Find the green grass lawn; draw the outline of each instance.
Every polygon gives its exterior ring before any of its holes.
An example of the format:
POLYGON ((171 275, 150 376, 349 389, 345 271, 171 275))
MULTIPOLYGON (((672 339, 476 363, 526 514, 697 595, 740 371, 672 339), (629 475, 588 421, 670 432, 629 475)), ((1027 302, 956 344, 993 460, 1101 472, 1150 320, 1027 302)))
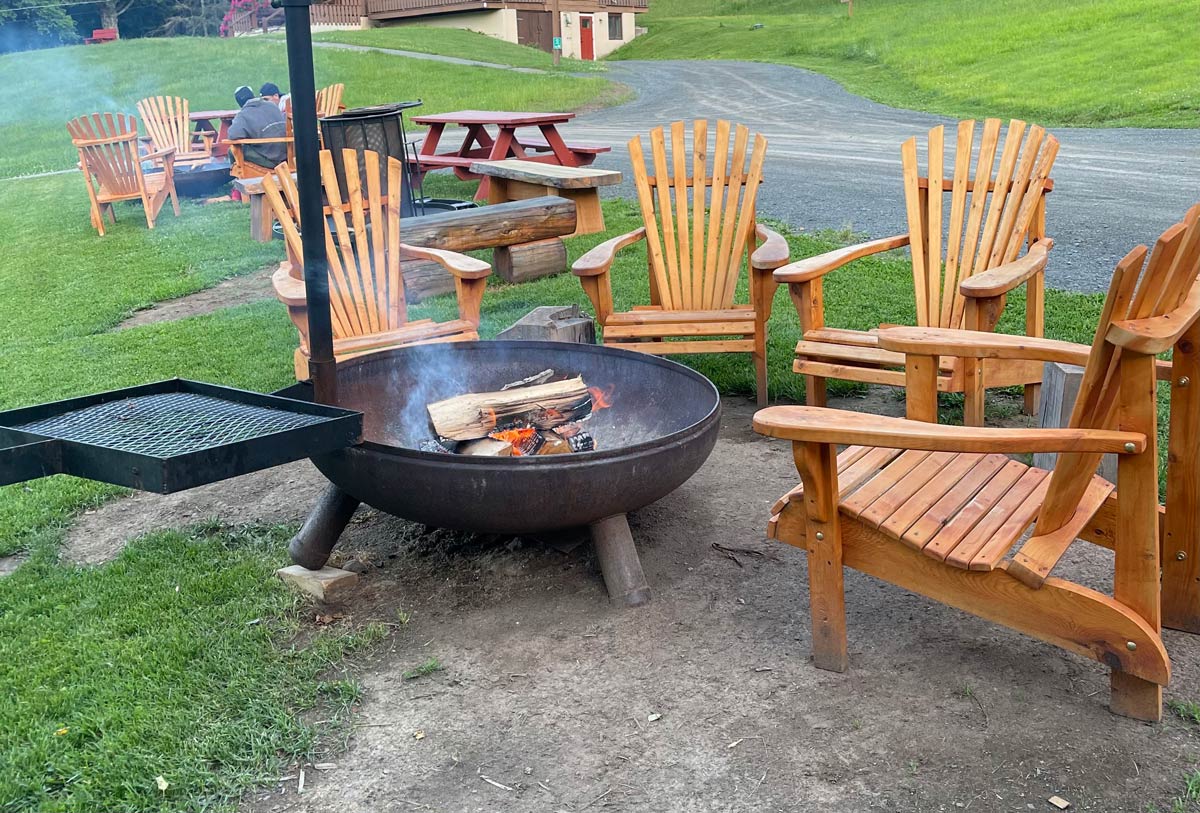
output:
MULTIPOLYGON (((65 122, 74 116, 99 111, 135 112, 137 100, 159 94, 187 96, 193 110, 234 108, 233 91, 243 83, 256 87, 269 80, 287 88, 286 52, 282 40, 262 38, 214 39, 176 38, 120 41, 100 48, 82 46, 0 55, 0 178, 70 167, 78 160, 65 131, 65 122)), ((314 54, 317 85, 345 82, 345 104, 357 106, 421 98, 426 103, 420 112, 434 113, 466 108, 554 111, 573 110, 602 98, 614 100, 612 83, 597 77, 578 77, 562 74, 534 75, 433 63, 384 54, 317 49, 314 54)))
POLYGON ((511 43, 469 30, 411 25, 397 25, 363 30, 338 30, 314 33, 314 40, 437 54, 519 67, 576 72, 605 71, 605 63, 563 58, 557 68, 553 65, 553 55, 536 48, 511 43))
MULTIPOLYGON (((22 552, 29 560, 0 583, 0 811, 227 810, 246 789, 319 752, 330 726, 305 723, 300 711, 319 705, 334 709, 321 719, 337 719, 359 690, 337 672, 344 654, 381 634, 375 627, 297 638, 305 608, 273 580, 289 529, 269 527, 167 529, 132 543, 114 562, 91 569, 58 560, 63 533, 75 513, 119 494, 119 490, 64 476, 0 489, 0 555, 22 552)), ((73 174, 0 182, 0 233, 6 237, 0 276, 0 409, 177 376, 267 391, 289 384, 296 334, 281 305, 273 301, 249 302, 207 315, 112 332, 131 311, 270 265, 282 258, 281 245, 250 242, 247 210, 238 204, 185 205, 180 219, 164 212, 153 232, 146 229, 138 204, 117 204, 118 222, 103 239, 91 230, 81 178, 73 174)), ((270 42, 217 43, 179 40, 177 65, 151 59, 162 43, 140 42, 0 58, 5 77, 0 133, 24 145, 25 153, 0 153, 4 173, 70 165, 60 119, 84 109, 131 104, 143 88, 192 93, 196 106, 224 105, 226 87, 282 66, 282 47, 270 42), (87 63, 98 78, 83 84, 67 71, 56 85, 46 76, 62 53, 87 63), (12 100, 33 109, 24 128, 13 124, 12 100), (113 97, 87 96, 98 87, 112 88, 113 97)), ((438 87, 443 109, 488 100, 496 106, 568 107, 607 83, 563 76, 531 77, 422 62, 418 95, 438 87), (561 90, 556 102, 538 94, 561 90)), ((825 289, 830 323, 855 328, 913 319, 910 271, 903 253, 869 259, 833 276, 825 289)), ((330 54, 318 52, 319 81, 346 80, 348 102, 359 104, 407 95, 410 61, 380 55, 330 54)), ((491 336, 538 304, 588 304, 575 277, 564 275, 514 287, 494 279, 485 296, 483 334, 491 336)), ((800 382, 789 370, 799 325, 783 290, 776 300, 769 348, 772 396, 800 401, 800 382)), ((1101 298, 1049 292, 1048 334, 1088 342, 1101 298)), ((699 356, 686 359, 727 393, 753 393, 753 369, 745 356, 699 356)), ((648 300, 644 249, 624 251, 613 270, 617 307, 648 300)), ((609 200, 605 205, 609 233, 628 231, 641 221, 632 202, 609 200)), ((844 235, 788 235, 794 258, 836 247, 844 235)), ((413 318, 450 316, 455 300, 444 296, 411 309, 413 318)), ((434 175, 434 192, 463 198, 470 190, 434 175)), ((567 242, 572 259, 607 236, 594 234, 567 242)), ((1015 296, 1003 327, 1018 330, 1022 302, 1015 296)))
POLYGON ((855 0, 853 18, 847 18, 847 6, 832 0, 653 0, 649 12, 638 18, 650 31, 619 50, 614 58, 645 59, 719 58, 776 62, 804 67, 829 75, 853 92, 895 107, 919 109, 960 117, 1015 116, 1054 126, 1198 127, 1200 119, 1200 2, 1193 0, 855 0))

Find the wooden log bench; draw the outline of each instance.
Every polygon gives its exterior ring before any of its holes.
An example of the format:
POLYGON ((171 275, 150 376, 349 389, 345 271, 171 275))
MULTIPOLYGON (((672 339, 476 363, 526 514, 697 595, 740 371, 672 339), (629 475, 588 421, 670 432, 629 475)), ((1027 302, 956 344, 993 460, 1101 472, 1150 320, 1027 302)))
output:
POLYGON ((605 227, 599 194, 600 187, 621 183, 622 177, 619 171, 576 167, 570 167, 531 162, 519 159, 508 159, 497 161, 479 161, 470 165, 471 172, 491 179, 488 203, 494 204, 550 195, 571 199, 576 203, 577 229, 573 236, 603 232, 605 227))
POLYGON ((262 187, 261 177, 257 178, 235 179, 232 186, 240 195, 243 201, 249 204, 250 210, 250 237, 257 242, 270 242, 273 238, 273 225, 275 220, 271 207, 267 204, 262 187))
MULTIPOLYGON (((553 239, 561 244, 560 237, 574 233, 576 226, 575 202, 559 197, 546 196, 459 211, 444 212, 401 220, 402 239, 407 243, 424 247, 462 252, 493 248, 493 266, 511 262, 508 252, 511 247, 529 243, 537 244, 553 239)), ((438 264, 418 261, 403 264, 406 298, 411 302, 454 291, 454 279, 438 264)))
MULTIPOLYGON (((576 230, 570 236, 603 232, 605 227, 598 188, 619 183, 622 177, 617 171, 555 165, 519 159, 507 159, 498 161, 481 161, 471 164, 470 171, 489 180, 488 202, 493 205, 546 196, 554 196, 571 200, 575 203, 577 216, 576 230)), ((494 256, 494 271, 507 281, 515 283, 560 273, 566 269, 566 249, 561 239, 555 239, 498 249, 494 256)))

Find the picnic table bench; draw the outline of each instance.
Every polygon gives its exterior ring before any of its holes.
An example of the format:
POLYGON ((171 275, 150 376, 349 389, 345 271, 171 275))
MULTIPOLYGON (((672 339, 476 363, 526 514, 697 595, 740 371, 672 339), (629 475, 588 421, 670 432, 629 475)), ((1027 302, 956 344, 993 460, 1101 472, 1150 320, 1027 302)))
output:
MULTIPOLYGON (((470 169, 474 163, 481 160, 496 161, 513 158, 536 162, 572 167, 584 166, 592 163, 598 154, 609 151, 610 147, 602 145, 568 144, 557 130, 558 125, 565 123, 575 116, 571 113, 534 113, 465 110, 447 113, 414 117, 413 122, 428 125, 429 129, 415 156, 409 159, 417 182, 427 171, 449 167, 461 180, 475 180, 481 177, 470 169), (465 128, 463 139, 457 150, 443 152, 437 151, 448 124, 465 128), (536 127, 542 136, 517 136, 518 129, 536 127), (488 127, 495 127, 495 137, 488 131, 488 127)), ((484 177, 475 196, 478 201, 487 198, 490 178, 484 177)))

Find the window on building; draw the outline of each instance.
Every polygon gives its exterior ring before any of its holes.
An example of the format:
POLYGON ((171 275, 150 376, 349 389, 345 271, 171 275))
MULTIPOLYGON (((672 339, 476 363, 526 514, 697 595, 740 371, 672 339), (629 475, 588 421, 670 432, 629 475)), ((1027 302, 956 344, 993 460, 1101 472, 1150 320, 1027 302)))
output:
POLYGON ((611 13, 608 16, 608 36, 609 40, 623 41, 623 33, 623 15, 611 13))

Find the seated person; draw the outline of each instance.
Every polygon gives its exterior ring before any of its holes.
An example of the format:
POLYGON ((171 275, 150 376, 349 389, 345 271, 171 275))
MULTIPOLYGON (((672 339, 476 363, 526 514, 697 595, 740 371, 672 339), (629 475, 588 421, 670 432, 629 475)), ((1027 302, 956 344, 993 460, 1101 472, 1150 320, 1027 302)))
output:
POLYGON ((290 101, 290 94, 282 94, 280 88, 274 83, 269 82, 263 84, 258 94, 263 98, 275 104, 280 110, 286 114, 288 105, 290 101))
MULTIPOLYGON (((271 138, 285 139, 287 133, 286 118, 276 105, 268 100, 256 96, 248 86, 241 86, 234 93, 240 109, 229 127, 228 136, 229 140, 271 138)), ((244 160, 270 170, 287 159, 287 146, 285 142, 245 145, 243 152, 244 160)))

